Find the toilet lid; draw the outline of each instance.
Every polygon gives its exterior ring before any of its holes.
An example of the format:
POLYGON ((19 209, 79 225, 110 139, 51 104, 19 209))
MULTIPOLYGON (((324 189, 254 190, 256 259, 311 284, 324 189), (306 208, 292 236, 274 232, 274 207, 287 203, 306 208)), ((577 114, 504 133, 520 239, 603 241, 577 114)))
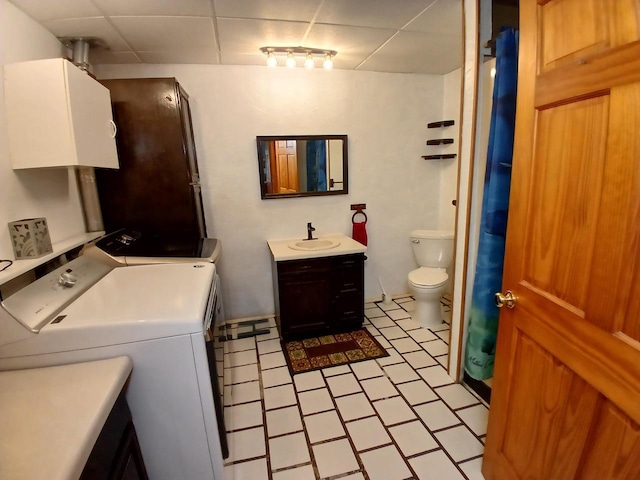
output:
POLYGON ((437 286, 447 281, 448 276, 445 270, 443 270, 432 268, 423 267, 418 269, 417 269, 410 272, 408 277, 409 281, 417 285, 432 286, 437 286))

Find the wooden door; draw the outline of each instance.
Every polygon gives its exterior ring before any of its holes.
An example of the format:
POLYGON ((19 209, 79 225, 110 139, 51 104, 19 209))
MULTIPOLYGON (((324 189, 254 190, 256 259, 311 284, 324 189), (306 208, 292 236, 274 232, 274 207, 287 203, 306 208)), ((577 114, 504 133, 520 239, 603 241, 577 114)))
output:
POLYGON ((297 146, 295 140, 277 140, 276 144, 277 180, 279 188, 279 193, 295 193, 299 191, 298 169, 297 160, 297 146))
POLYGON ((501 312, 492 400, 483 469, 486 479, 640 479, 640 83, 639 0, 521 0, 521 33, 516 138, 503 289, 511 289, 518 299, 514 309, 501 312))

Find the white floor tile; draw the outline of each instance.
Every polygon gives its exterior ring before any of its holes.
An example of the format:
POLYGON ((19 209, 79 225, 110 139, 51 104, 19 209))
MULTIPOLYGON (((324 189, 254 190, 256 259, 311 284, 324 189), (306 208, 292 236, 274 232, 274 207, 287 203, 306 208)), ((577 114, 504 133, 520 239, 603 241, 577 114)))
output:
POLYGON ((254 401, 260 399, 260 386, 258 380, 250 382, 226 386, 224 388, 224 402, 226 406, 254 401))
POLYGON ((273 369, 262 371, 262 380, 263 388, 269 388, 269 387, 292 383, 292 378, 289 371, 287 367, 279 367, 273 369))
POLYGON ((369 308, 365 308, 364 312, 365 316, 369 319, 371 319, 379 317, 384 317, 386 316, 384 312, 380 309, 376 307, 373 307, 369 308))
POLYGON ((315 443, 345 436, 345 431, 339 418, 336 411, 332 410, 327 412, 306 416, 304 418, 304 422, 309 438, 310 443, 315 443))
POLYGON ((293 376, 295 387, 298 392, 324 387, 325 385, 324 379, 320 370, 319 370, 309 372, 297 374, 293 376))
POLYGON ((369 360, 350 364, 351 368, 358 379, 362 380, 364 379, 376 377, 385 375, 383 371, 375 360, 369 360))
POLYGON ((441 364, 445 369, 448 369, 448 354, 444 354, 446 355, 443 355, 436 357, 437 362, 441 364))
POLYGON ((423 378, 432 388, 442 386, 448 384, 454 383, 454 381, 448 374, 445 369, 441 366, 435 366, 431 367, 428 367, 417 371, 423 378))
POLYGON ((303 426, 298 407, 297 405, 292 407, 283 408, 266 412, 267 432, 268 436, 271 437, 294 432, 303 431, 303 426))
POLYGON ((314 480, 316 479, 314 471, 312 465, 306 465, 301 467, 290 469, 279 472, 273 474, 273 480, 314 480))
POLYGON ((405 462, 395 446, 390 445, 381 448, 360 454, 365 469, 371 480, 403 480, 411 476, 411 473, 405 462))
POLYGON ((414 301, 413 297, 412 297, 409 295, 404 295, 393 299, 398 304, 403 304, 409 302, 414 301))
POLYGON ((378 329, 382 328, 395 327, 396 325, 394 321, 389 318, 385 315, 384 317, 379 317, 370 319, 371 323, 378 329))
POLYGON ((328 477, 344 473, 358 471, 360 468, 348 440, 344 439, 317 445, 312 447, 320 477, 328 477))
POLYGON ((441 431, 434 434, 443 447, 455 462, 459 462, 482 454, 484 450, 484 445, 464 426, 461 426, 441 431))
POLYGON ((348 374, 330 377, 326 380, 333 397, 337 397, 352 393, 359 392, 363 390, 353 374, 348 374))
POLYGON ((261 341, 257 343, 258 353, 262 355, 279 351, 283 351, 279 339, 269 339, 271 340, 261 341))
POLYGON ((418 342, 424 342, 436 340, 438 337, 433 333, 420 325, 420 329, 412 330, 408 332, 413 339, 418 342))
POLYGON ((464 480, 463 476, 442 450, 438 450, 427 454, 410 459, 409 462, 418 476, 418 480, 431 480, 435 479, 458 480, 464 480))
POLYGON ((259 427, 226 434, 229 445, 230 456, 226 459, 226 463, 251 458, 263 456, 266 454, 266 445, 263 427, 259 427))
POLYGON ((402 338, 395 340, 390 340, 396 351, 400 353, 405 353, 413 351, 419 351, 421 348, 419 344, 415 342, 412 338, 402 338))
POLYGON ((286 366, 286 361, 283 352, 279 351, 276 352, 260 355, 260 366, 261 370, 264 370, 284 366, 286 366))
POLYGON ((456 412, 462 419, 465 424, 477 435, 481 436, 487 434, 487 426, 489 410, 483 405, 477 405, 467 408, 461 409, 456 412))
POLYGON ((407 333, 403 329, 399 327, 394 325, 394 326, 382 328, 379 329, 380 333, 388 340, 392 340, 407 337, 407 333))
POLYGON ((483 458, 479 458, 472 460, 459 464, 460 467, 467 476, 469 480, 484 480, 484 477, 481 472, 482 462, 483 458))
POLYGON ((298 396, 303 415, 307 415, 320 412, 334 409, 334 405, 327 389, 318 389, 299 393, 298 396))
POLYGON ((378 417, 376 416, 346 423, 347 430, 355 446, 356 450, 360 451, 390 443, 391 439, 378 417))
POLYGON ((388 316, 394 320, 399 320, 404 319, 411 318, 411 314, 406 311, 402 309, 397 309, 399 310, 393 310, 386 312, 388 316))
POLYGON ((442 339, 445 343, 449 344, 450 340, 450 330, 448 329, 446 330, 442 330, 437 332, 436 335, 442 339))
POLYGON ((224 472, 225 480, 269 480, 266 458, 263 458, 247 462, 244 462, 228 466, 224 468, 224 472))
POLYGON ((226 343, 225 347, 225 351, 228 351, 229 353, 236 352, 253 349, 256 347, 255 337, 250 337, 248 338, 238 339, 225 342, 226 343))
POLYGON ((397 320, 395 323, 406 331, 410 331, 419 329, 423 329, 422 328, 421 324, 410 318, 406 318, 406 319, 397 320))
POLYGON ((245 365, 253 364, 257 363, 257 355, 255 349, 251 349, 251 350, 229 353, 225 359, 225 361, 228 360, 228 366, 235 367, 245 365))
POLYGON ((438 398, 431 388, 422 380, 412 382, 399 385, 397 387, 410 405, 416 405, 432 401, 438 398))
POLYGON ((386 350, 389 356, 376 359, 376 361, 380 366, 384 366, 403 362, 404 360, 402 356, 395 350, 395 349, 391 348, 386 350))
POLYGON ((416 412, 431 431, 459 424, 460 421, 443 402, 437 401, 414 407, 416 412))
POLYGON ((421 350, 422 351, 411 352, 405 353, 402 355, 409 364, 415 369, 417 369, 435 365, 437 365, 437 361, 426 352, 421 350))
POLYGON ((453 384, 435 389, 436 392, 449 407, 454 410, 460 408, 472 405, 479 403, 476 397, 470 393, 460 384, 453 384))
POLYGON ((444 330, 450 329, 450 325, 444 322, 442 324, 435 326, 433 326, 429 328, 432 332, 436 332, 444 330))
POLYGON ((258 426, 263 424, 262 409, 261 401, 233 406, 224 408, 225 428, 229 431, 258 426))
POLYGON ((279 338, 279 334, 277 328, 273 327, 271 327, 268 333, 261 334, 256 336, 256 342, 259 342, 272 339, 277 339, 279 338))
POLYGON ((340 477, 340 480, 364 480, 364 476, 361 472, 357 472, 357 473, 343 477, 340 477))
POLYGON ((246 382, 258 380, 259 374, 257 364, 252 364, 254 365, 249 365, 237 367, 233 367, 225 370, 225 384, 233 384, 246 382))
POLYGON ((377 328, 375 326, 371 325, 365 325, 365 329, 373 336, 375 337, 377 336, 381 336, 381 334, 377 328))
POLYGON ((444 342, 440 338, 432 341, 421 343, 422 347, 432 356, 437 356, 447 354, 449 350, 449 346, 444 342))
POLYGON ((354 420, 372 415, 375 413, 368 399, 362 392, 358 394, 350 395, 342 397, 336 399, 336 403, 339 411, 344 421, 354 420))
POLYGON ((392 346, 390 342, 383 336, 382 335, 380 336, 375 337, 376 339, 384 349, 392 348, 392 346))
POLYGON ((337 366, 328 368, 323 368, 321 371, 324 376, 324 377, 328 377, 342 374, 350 372, 349 366, 347 365, 341 365, 337 366))
POLYGON ((397 396, 398 392, 389 379, 385 377, 378 377, 360 381, 368 397, 371 401, 397 396))
POLYGON ((406 311, 411 312, 415 311, 416 305, 416 304, 415 300, 413 300, 402 304, 402 306, 406 311))
POLYGON ((398 384, 420 379, 419 375, 415 371, 411 366, 406 363, 397 364, 384 367, 385 372, 394 384, 398 384))
POLYGON ((292 384, 288 384, 286 385, 278 386, 264 389, 263 396, 264 394, 264 402, 265 410, 270 410, 286 406, 295 405, 297 404, 297 399, 292 384))
POLYGON ((392 427, 388 429, 405 457, 428 451, 439 447, 437 443, 428 431, 420 421, 416 421, 392 427))
POLYGON ((387 426, 410 420, 416 418, 414 413, 401 396, 388 399, 382 400, 373 403, 374 407, 381 418, 382 422, 387 426))
POLYGON ((310 461, 310 456, 304 433, 296 433, 289 435, 269 439, 269 446, 271 466, 271 470, 277 470, 286 467, 306 463, 310 461))
POLYGON ((400 307, 399 305, 393 302, 388 303, 390 304, 385 304, 381 302, 380 302, 376 304, 378 307, 386 312, 390 311, 391 310, 399 309, 400 307))

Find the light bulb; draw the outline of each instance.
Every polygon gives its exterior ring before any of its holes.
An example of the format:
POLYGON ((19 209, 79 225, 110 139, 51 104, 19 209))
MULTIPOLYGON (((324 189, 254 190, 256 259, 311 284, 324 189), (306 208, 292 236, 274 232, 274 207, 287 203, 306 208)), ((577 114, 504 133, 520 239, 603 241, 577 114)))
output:
POLYGON ((292 68, 296 67, 296 61, 292 52, 289 52, 287 55, 286 66, 292 68))
POLYGON ((326 69, 333 69, 333 62, 330 54, 326 54, 325 57, 325 59, 323 63, 323 68, 326 69))
POLYGON ((267 62, 267 66, 272 67, 276 67, 277 65, 277 60, 272 51, 268 53, 267 62))
POLYGON ((305 68, 309 69, 313 69, 315 66, 315 64, 312 56, 311 53, 308 53, 306 57, 306 59, 304 63, 305 68))

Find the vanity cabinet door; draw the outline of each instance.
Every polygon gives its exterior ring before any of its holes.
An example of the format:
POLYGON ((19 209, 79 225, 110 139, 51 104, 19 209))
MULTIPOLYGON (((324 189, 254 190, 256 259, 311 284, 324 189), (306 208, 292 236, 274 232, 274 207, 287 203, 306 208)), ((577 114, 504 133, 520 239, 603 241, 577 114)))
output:
POLYGON ((283 276, 280 281, 281 329, 283 338, 302 338, 306 335, 327 333, 330 325, 331 285, 329 271, 283 276))
POLYGON ((364 316, 364 254, 333 257, 332 292, 332 329, 339 331, 353 330, 361 327, 364 316))

